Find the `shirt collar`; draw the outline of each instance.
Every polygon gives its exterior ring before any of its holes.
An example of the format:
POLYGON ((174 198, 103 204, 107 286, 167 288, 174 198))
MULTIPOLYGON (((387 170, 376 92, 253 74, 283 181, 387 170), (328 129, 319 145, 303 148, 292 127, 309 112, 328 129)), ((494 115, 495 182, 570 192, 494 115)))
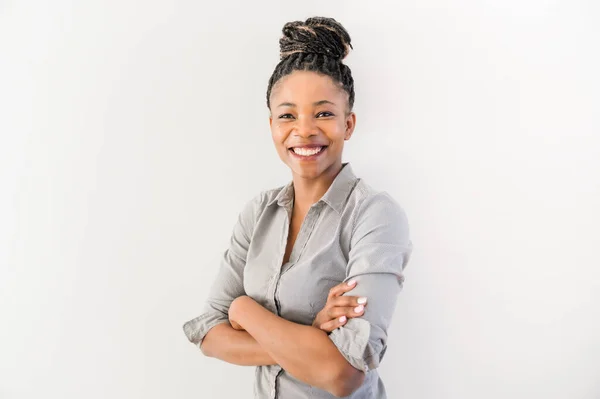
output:
MULTIPOLYGON (((349 163, 344 163, 341 170, 319 202, 324 202, 339 213, 341 213, 346 203, 349 194, 358 180, 353 171, 349 163)), ((276 202, 279 206, 287 207, 291 205, 294 197, 294 191, 293 182, 291 182, 283 187, 275 198, 268 203, 270 205, 276 202)))

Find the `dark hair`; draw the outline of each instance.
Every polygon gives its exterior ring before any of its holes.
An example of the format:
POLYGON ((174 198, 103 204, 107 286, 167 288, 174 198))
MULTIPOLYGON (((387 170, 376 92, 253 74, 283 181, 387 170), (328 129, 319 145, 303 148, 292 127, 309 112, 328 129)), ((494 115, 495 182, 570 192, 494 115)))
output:
POLYGON ((297 70, 302 71, 313 71, 330 77, 344 89, 349 94, 349 109, 352 110, 354 102, 354 83, 350 68, 342 62, 352 47, 350 36, 343 26, 333 18, 313 17, 304 21, 287 22, 282 29, 283 35, 279 41, 280 47, 280 61, 277 65, 269 81, 267 92, 267 107, 270 107, 270 97, 273 86, 282 78, 297 70))

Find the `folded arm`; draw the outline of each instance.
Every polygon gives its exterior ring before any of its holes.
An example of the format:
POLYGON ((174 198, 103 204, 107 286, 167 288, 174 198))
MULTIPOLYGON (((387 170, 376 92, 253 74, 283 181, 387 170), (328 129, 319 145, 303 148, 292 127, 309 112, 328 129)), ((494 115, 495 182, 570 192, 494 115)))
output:
POLYGON ((248 332, 235 330, 227 323, 223 323, 215 326, 205 336, 200 347, 204 355, 216 358, 234 364, 244 366, 253 366, 272 365, 277 364, 267 352, 248 332))
POLYGON ((293 323, 275 315, 247 296, 242 296, 234 301, 230 308, 229 318, 238 323, 247 331, 275 362, 296 378, 308 384, 325 390, 336 396, 348 396, 358 388, 364 381, 365 374, 352 366, 343 356, 325 332, 314 327, 293 323))

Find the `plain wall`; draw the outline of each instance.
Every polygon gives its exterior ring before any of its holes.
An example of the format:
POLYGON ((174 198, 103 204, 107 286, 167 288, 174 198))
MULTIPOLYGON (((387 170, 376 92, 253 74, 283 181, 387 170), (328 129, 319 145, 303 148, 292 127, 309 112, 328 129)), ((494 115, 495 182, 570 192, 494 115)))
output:
POLYGON ((408 213, 415 248, 389 335, 389 348, 380 370, 391 399, 600 398, 600 28, 600 8, 597 1, 355 1, 253 2, 139 1, 0 1, 0 395, 1 399, 42 398, 251 398, 254 371, 205 358, 183 335, 182 324, 199 313, 242 204, 262 190, 286 184, 292 175, 278 158, 271 141, 265 99, 266 83, 278 59, 278 41, 283 23, 316 15, 335 16, 351 33, 354 50, 347 59, 355 77, 357 128, 344 153, 358 175, 375 187, 390 192, 408 213))

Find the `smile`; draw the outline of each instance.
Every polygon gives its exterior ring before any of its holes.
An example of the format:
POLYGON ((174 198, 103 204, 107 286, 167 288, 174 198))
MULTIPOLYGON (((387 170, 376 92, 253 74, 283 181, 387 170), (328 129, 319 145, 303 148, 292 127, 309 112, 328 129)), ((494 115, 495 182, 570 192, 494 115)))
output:
POLYGON ((291 154, 298 158, 307 159, 315 158, 324 152, 327 146, 320 147, 312 147, 308 148, 304 147, 295 147, 290 149, 291 154))

